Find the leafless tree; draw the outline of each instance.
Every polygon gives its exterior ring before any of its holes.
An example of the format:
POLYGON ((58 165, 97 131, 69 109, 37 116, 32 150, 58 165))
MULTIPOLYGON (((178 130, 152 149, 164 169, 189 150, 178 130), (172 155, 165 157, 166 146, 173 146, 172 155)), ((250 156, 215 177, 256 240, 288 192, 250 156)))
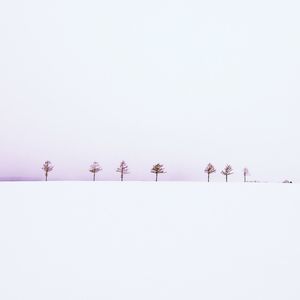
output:
POLYGON ((208 182, 210 182, 210 174, 215 173, 216 171, 215 167, 210 163, 209 163, 206 168, 205 171, 206 174, 207 172, 208 176, 208 182))
POLYGON ((244 182, 247 182, 247 176, 251 175, 250 174, 248 168, 245 167, 243 170, 244 180, 244 182))
POLYGON ((224 170, 221 171, 221 173, 223 176, 224 174, 226 178, 226 182, 228 182, 228 176, 233 174, 233 170, 232 166, 227 164, 224 169, 224 170))
POLYGON ((164 169, 164 166, 163 165, 158 163, 159 164, 153 165, 153 166, 151 170, 151 173, 155 173, 156 176, 156 180, 154 181, 158 181, 158 174, 161 174, 166 173, 164 169))
POLYGON ((89 171, 92 173, 93 173, 93 181, 95 181, 96 173, 99 173, 97 172, 102 171, 102 169, 98 162, 93 162, 93 163, 90 167, 89 171))
POLYGON ((124 175, 124 174, 128 174, 129 172, 128 166, 124 160, 119 164, 121 165, 117 168, 116 172, 120 172, 121 174, 121 181, 123 181, 124 175))
POLYGON ((48 181, 48 173, 52 171, 54 167, 51 163, 50 161, 45 161, 45 163, 43 165, 42 170, 44 170, 45 174, 45 181, 48 181))

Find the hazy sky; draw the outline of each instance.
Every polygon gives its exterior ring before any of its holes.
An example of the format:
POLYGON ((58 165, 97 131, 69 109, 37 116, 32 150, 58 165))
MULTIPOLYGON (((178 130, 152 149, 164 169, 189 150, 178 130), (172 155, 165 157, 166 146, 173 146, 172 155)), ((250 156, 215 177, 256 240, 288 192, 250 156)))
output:
POLYGON ((49 179, 90 179, 89 165, 96 160, 104 167, 99 179, 119 179, 115 170, 123 158, 128 164, 132 173, 126 179, 153 179, 150 169, 155 162, 164 163, 168 172, 162 177, 166 180, 206 180, 203 170, 208 162, 212 162, 218 170, 211 180, 225 180, 219 172, 226 163, 231 163, 235 171, 231 181, 242 180, 242 167, 249 166, 252 180, 281 181, 285 179, 300 181, 299 103, 300 97, 300 2, 295 0, 276 1, 272 0, 236 1, 162 0, 143 1, 55 0, 50 1, 26 0, 12 0, 0 2, 0 113, 0 177, 44 178, 40 167, 45 160, 51 160, 56 167, 49 179))

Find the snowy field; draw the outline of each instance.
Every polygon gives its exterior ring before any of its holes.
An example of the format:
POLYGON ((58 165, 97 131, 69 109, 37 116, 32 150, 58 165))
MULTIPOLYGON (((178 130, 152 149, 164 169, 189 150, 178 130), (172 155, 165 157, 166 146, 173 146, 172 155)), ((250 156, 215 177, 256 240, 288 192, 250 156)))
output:
POLYGON ((161 300, 207 300, 300 299, 300 184, 261 184, 156 182, 20 182, 16 183, 0 183, 0 300, 31 300, 161 300))

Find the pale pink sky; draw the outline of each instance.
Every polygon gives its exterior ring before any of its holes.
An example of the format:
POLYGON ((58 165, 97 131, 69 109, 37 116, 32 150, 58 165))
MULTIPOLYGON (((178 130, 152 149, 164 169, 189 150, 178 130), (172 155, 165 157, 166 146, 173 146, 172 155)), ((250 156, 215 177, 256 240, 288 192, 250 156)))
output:
POLYGON ((281 181, 286 178, 295 181, 300 181, 299 105, 300 95, 299 83, 300 75, 300 37, 299 1, 284 1, 258 0, 245 3, 240 1, 162 1, 78 1, 64 0, 47 2, 14 0, 0 2, 0 34, 1 38, 0 57, 0 110, 1 114, 0 133, 0 178, 43 178, 41 167, 44 160, 51 160, 56 167, 48 179, 91 179, 88 169, 92 161, 98 161, 104 168, 98 179, 119 179, 115 171, 122 158, 128 163, 131 173, 126 178, 132 180, 153 180, 150 167, 157 162, 165 164, 168 173, 162 176, 166 180, 205 180, 204 168, 209 161, 219 169, 212 180, 220 181, 224 179, 219 173, 226 163, 231 163, 235 171, 231 181, 242 180, 242 168, 248 166, 252 175, 251 180, 281 181))

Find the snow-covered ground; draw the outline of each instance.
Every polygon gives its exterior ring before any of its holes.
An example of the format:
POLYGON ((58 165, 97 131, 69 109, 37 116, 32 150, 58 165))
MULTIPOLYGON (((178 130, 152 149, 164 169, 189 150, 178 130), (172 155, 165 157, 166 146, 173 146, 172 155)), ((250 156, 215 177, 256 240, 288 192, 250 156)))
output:
POLYGON ((16 183, 0 183, 0 300, 90 300, 94 299, 133 300, 164 300, 168 299, 207 300, 300 299, 300 184, 254 184, 174 182, 20 182, 16 183))

